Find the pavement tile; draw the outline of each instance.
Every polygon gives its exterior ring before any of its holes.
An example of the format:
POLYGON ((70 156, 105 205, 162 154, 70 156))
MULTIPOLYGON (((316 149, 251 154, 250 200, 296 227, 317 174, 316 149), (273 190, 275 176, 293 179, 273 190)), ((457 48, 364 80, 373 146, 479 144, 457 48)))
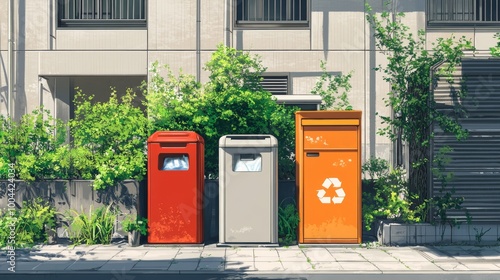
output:
POLYGON ((199 260, 201 255, 201 251, 186 251, 181 249, 177 254, 175 257, 175 260, 178 261, 184 261, 188 260, 192 261, 195 260, 199 260))
POLYGON ((39 266, 43 263, 41 262, 16 262, 15 266, 15 270, 18 271, 25 271, 36 270, 38 266, 39 266))
POLYGON ((100 266, 99 271, 116 271, 114 270, 121 271, 129 271, 135 266, 138 261, 116 261, 110 260, 101 267, 100 266))
POLYGON ((462 264, 457 262, 436 262, 435 264, 442 269, 446 271, 466 271, 470 270, 469 268, 462 264))
POLYGON ((103 266, 107 261, 91 261, 79 260, 75 262, 70 266, 65 269, 68 270, 89 270, 93 271, 97 270, 103 266))
POLYGON ((178 250, 166 250, 162 251, 156 250, 151 250, 141 257, 141 260, 173 260, 177 254, 178 252, 178 250))
POLYGON ((281 262, 285 271, 296 271, 313 270, 312 263, 310 263, 303 261, 284 261, 282 260, 281 262))
POLYGON ((175 260, 173 261, 168 269, 170 271, 184 270, 193 271, 197 269, 199 263, 199 259, 195 259, 197 260, 185 260, 179 261, 175 260))
POLYGON ((133 261, 136 260, 140 260, 147 252, 148 251, 140 250, 138 251, 123 251, 114 256, 109 260, 112 261, 125 261, 129 260, 133 261))
POLYGON ((94 261, 107 261, 111 259, 119 253, 119 251, 112 251, 108 252, 104 251, 91 251, 82 256, 79 260, 94 261))
POLYGON ((266 248, 257 248, 259 249, 254 249, 254 253, 255 261, 258 262, 265 262, 263 261, 275 262, 280 260, 277 249, 272 248, 274 249, 266 248))
POLYGON ((171 264, 173 262, 169 260, 159 261, 155 260, 151 261, 147 260, 142 260, 138 262, 137 262, 132 269, 133 270, 167 270, 171 264))
POLYGON ((424 248, 426 249, 419 249, 419 250, 421 253, 423 255, 429 259, 429 260, 451 262, 455 260, 453 257, 443 252, 438 250, 434 250, 429 248, 424 248))
POLYGON ((219 258, 224 259, 226 254, 226 252, 225 248, 221 248, 223 249, 207 249, 202 251, 201 253, 201 257, 205 259, 214 258, 219 258))
POLYGON ((429 261, 421 262, 416 262, 408 261, 406 262, 402 262, 407 266, 408 266, 410 270, 419 271, 441 271, 442 269, 435 264, 429 261))
POLYGON ((498 266, 493 263, 487 263, 469 262, 462 262, 462 264, 468 268, 470 270, 474 270, 495 271, 499 271, 500 269, 498 266))
POLYGON ((313 248, 309 249, 304 249, 303 252, 310 261, 315 262, 333 262, 336 260, 335 259, 329 251, 324 248, 313 248))
POLYGON ((252 261, 253 263, 254 257, 253 249, 247 248, 240 248, 236 249, 230 249, 226 250, 226 261, 252 261))
POLYGON ((338 262, 334 261, 330 261, 324 262, 318 261, 320 262, 312 262, 311 264, 314 270, 336 271, 338 271, 342 270, 342 266, 338 262))
POLYGON ((257 261, 256 259, 255 263, 255 267, 257 270, 264 271, 284 271, 284 268, 281 262, 277 261, 257 261))
POLYGON ((367 260, 360 255, 360 254, 352 252, 348 252, 340 253, 342 252, 336 253, 334 253, 332 252, 333 257, 337 260, 335 261, 365 261, 367 260))
POLYGON ((277 249, 279 256, 281 261, 294 262, 303 261, 307 261, 307 258, 303 252, 299 249, 295 249, 283 250, 277 249))
POLYGON ((356 250, 357 254, 358 253, 364 258, 369 261, 387 261, 392 262, 397 261, 399 261, 387 253, 381 250, 375 249, 362 249, 360 250, 356 250))
POLYGON ((421 255, 419 251, 413 250, 387 250, 386 252, 392 256, 393 257, 400 261, 424 262, 430 260, 426 259, 423 255, 421 255))
POLYGON ((369 262, 345 262, 341 261, 343 262, 338 262, 344 270, 348 270, 365 271, 375 271, 379 270, 376 266, 369 262))
POLYGON ((209 261, 202 259, 201 259, 196 270, 207 271, 224 271, 225 266, 225 262, 223 261, 209 261))
POLYGON ((379 270, 386 271, 386 270, 393 271, 402 271, 409 270, 409 268, 402 263, 400 262, 372 262, 372 264, 376 266, 379 270))
POLYGON ((256 268, 253 260, 251 261, 226 261, 225 264, 225 270, 228 271, 252 271, 256 270, 256 268))

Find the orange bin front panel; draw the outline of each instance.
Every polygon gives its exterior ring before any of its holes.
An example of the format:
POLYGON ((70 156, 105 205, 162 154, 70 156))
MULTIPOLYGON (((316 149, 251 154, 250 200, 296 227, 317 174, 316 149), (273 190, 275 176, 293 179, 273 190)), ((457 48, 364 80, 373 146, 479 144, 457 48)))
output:
POLYGON ((296 142, 297 177, 300 224, 299 225, 299 243, 361 243, 361 203, 360 122, 361 112, 356 111, 342 112, 319 111, 311 112, 301 112, 296 114, 297 127, 296 142))
POLYGON ((204 141, 198 134, 191 132, 161 131, 153 134, 148 140, 148 243, 178 244, 203 243, 203 222, 202 203, 204 180, 204 141))

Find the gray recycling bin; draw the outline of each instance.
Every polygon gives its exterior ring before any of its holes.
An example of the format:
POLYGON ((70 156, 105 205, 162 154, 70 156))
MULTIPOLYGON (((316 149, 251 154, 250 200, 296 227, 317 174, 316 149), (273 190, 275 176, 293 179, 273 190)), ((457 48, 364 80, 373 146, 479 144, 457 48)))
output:
POLYGON ((219 245, 242 245, 247 244, 251 245, 278 246, 278 220, 277 216, 278 200, 277 178, 278 156, 278 141, 273 135, 227 135, 220 138, 219 143, 219 245))

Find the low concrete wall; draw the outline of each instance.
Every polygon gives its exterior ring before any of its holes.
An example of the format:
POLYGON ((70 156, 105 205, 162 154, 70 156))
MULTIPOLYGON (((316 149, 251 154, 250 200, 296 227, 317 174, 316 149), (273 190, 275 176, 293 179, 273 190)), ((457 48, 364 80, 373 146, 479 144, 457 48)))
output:
POLYGON ((488 244, 496 244, 500 242, 500 224, 482 224, 478 223, 464 224, 450 228, 450 226, 432 225, 427 223, 415 224, 401 224, 397 223, 381 222, 378 228, 378 239, 380 244, 390 246, 422 245, 427 244, 469 244, 473 245, 488 244))
MULTIPOLYGON (((57 233, 59 238, 66 238, 67 234, 64 226, 65 220, 63 215, 72 209, 78 212, 88 212, 91 206, 95 209, 112 203, 118 206, 121 213, 116 221, 114 238, 122 238, 126 236, 121 227, 121 222, 126 215, 139 215, 147 218, 147 181, 125 180, 116 186, 101 190, 93 190, 92 181, 88 180, 56 180, 50 181, 27 183, 23 181, 16 181, 15 200, 18 208, 22 207, 24 201, 28 201, 38 197, 50 201, 58 213, 58 226, 57 233)), ((206 180, 204 188, 203 210, 204 214, 204 237, 205 243, 213 243, 218 242, 219 226, 219 186, 217 180, 206 180)), ((296 190, 294 181, 280 181, 278 188, 278 205, 284 205, 296 201, 296 190)), ((0 209, 7 208, 8 204, 7 189, 8 181, 0 181, 0 209)), ((143 243, 147 240, 143 237, 143 243)))

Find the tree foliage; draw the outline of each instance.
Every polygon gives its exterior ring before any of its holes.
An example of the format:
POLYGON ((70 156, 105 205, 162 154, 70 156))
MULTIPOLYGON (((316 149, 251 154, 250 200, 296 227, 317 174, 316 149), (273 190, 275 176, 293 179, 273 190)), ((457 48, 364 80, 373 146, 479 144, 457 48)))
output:
POLYGON ((455 105, 454 115, 445 115, 437 109, 436 103, 432 97, 432 86, 441 78, 445 79, 455 91, 457 101, 465 99, 466 91, 462 84, 454 85, 452 75, 455 69, 461 62, 465 50, 473 50, 471 41, 463 37, 456 39, 453 35, 449 38, 440 38, 432 44, 432 50, 427 50, 426 46, 425 31, 419 30, 416 35, 411 32, 409 27, 402 23, 403 13, 396 14, 394 21, 391 13, 385 11, 377 16, 368 5, 367 19, 374 31, 375 46, 384 53, 388 61, 387 65, 380 65, 376 69, 384 74, 384 80, 389 83, 391 88, 385 99, 385 105, 394 109, 394 116, 380 116, 385 126, 378 131, 379 134, 387 136, 394 141, 399 137, 409 143, 410 151, 410 194, 417 194, 422 203, 427 196, 427 176, 428 150, 432 134, 429 130, 432 124, 438 124, 445 132, 452 133, 458 139, 466 139, 467 131, 460 126, 456 118, 464 116, 458 101, 455 105), (433 66, 446 61, 439 69, 437 75, 431 76, 433 66))
POLYGON ((205 172, 208 178, 216 178, 218 174, 218 142, 220 137, 230 134, 270 134, 276 136, 279 142, 279 174, 282 179, 294 179, 294 165, 293 158, 295 130, 293 115, 295 108, 287 107, 277 104, 270 93, 263 90, 260 84, 261 75, 266 70, 261 64, 260 58, 225 46, 219 45, 205 68, 209 73, 209 82, 203 85, 196 83, 193 77, 189 75, 180 74, 176 77, 167 67, 167 80, 160 75, 160 67, 157 62, 152 65, 150 83, 145 87, 146 105, 151 123, 150 133, 159 130, 188 130, 195 131, 205 139, 205 172))

